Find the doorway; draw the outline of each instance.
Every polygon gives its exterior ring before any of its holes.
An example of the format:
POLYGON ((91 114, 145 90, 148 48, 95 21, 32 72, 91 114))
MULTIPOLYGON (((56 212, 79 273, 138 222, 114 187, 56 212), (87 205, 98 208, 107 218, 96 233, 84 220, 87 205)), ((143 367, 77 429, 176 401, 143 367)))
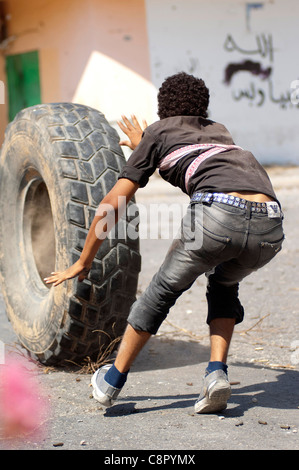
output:
POLYGON ((9 121, 12 121, 18 112, 23 109, 41 103, 41 96, 39 70, 39 60, 38 51, 32 51, 24 53, 6 56, 6 67, 8 91, 8 107, 9 121))

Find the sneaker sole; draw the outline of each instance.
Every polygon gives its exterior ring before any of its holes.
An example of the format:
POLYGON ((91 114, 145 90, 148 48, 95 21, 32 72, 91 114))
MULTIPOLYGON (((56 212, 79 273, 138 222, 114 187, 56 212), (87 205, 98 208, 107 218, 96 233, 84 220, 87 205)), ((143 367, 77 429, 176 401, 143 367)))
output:
POLYGON ((95 391, 97 390, 93 390, 93 395, 94 399, 103 405, 103 406, 108 407, 112 406, 113 402, 105 395, 101 396, 97 395, 99 394, 95 391))
POLYGON ((201 401, 196 402, 194 408, 196 413, 210 413, 222 411, 227 408, 227 402, 231 395, 231 390, 230 385, 225 382, 222 383, 218 381, 216 384, 212 385, 208 391, 207 396, 200 400, 201 401))
POLYGON ((93 387, 93 396, 95 400, 96 400, 104 406, 107 407, 109 407, 113 405, 113 401, 106 395, 99 390, 96 384, 96 373, 94 373, 91 380, 91 383, 93 387))

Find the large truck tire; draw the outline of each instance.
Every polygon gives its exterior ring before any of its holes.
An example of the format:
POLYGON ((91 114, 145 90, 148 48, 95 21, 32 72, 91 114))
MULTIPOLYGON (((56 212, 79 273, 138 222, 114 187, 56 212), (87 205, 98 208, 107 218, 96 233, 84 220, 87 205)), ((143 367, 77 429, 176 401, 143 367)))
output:
MULTIPOLYGON (((95 358, 118 339, 123 333, 130 307, 135 298, 141 261, 138 235, 126 237, 131 219, 126 215, 118 222, 117 228, 102 244, 95 258, 88 278, 81 282, 76 279, 65 282, 56 287, 46 285, 42 279, 53 271, 62 271, 75 262, 80 256, 88 230, 99 203, 114 185, 125 160, 119 144, 118 134, 108 123, 101 112, 86 106, 69 103, 54 103, 34 106, 21 111, 7 128, 0 158, 0 271, 2 293, 5 303, 7 315, 20 342, 34 357, 44 364, 53 365, 69 361, 78 362, 87 357, 95 358)), ((131 213, 135 213, 135 207, 131 207, 131 213)))

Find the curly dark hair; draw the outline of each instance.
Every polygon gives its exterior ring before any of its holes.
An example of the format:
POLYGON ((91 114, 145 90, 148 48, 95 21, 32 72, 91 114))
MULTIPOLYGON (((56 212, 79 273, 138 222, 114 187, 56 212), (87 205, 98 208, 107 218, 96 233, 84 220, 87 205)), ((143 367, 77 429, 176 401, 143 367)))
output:
POLYGON ((165 79, 160 88, 158 94, 158 116, 161 119, 173 116, 184 115, 193 115, 207 118, 208 114, 207 111, 209 103, 209 91, 203 80, 195 77, 184 72, 180 72, 165 79))

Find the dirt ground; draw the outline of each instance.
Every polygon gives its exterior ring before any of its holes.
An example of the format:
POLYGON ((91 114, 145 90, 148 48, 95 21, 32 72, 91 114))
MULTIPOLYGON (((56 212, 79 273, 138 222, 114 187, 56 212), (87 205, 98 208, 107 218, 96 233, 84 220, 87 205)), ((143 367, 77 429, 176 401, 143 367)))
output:
MULTIPOLYGON (((200 450, 299 450, 299 277, 298 273, 299 253, 299 168, 275 168, 268 169, 285 214, 284 226, 286 238, 283 249, 270 264, 244 281, 240 288, 240 297, 246 313, 244 322, 236 327, 229 355, 229 378, 232 383, 232 394, 227 410, 219 414, 207 415, 194 415, 193 406, 199 392, 203 373, 209 357, 209 341, 206 320, 205 277, 199 278, 188 292, 180 298, 156 336, 151 339, 134 364, 123 392, 114 406, 105 410, 91 397, 90 376, 78 372, 40 367, 38 377, 48 399, 50 411, 45 417, 43 425, 44 432, 38 437, 28 437, 20 441, 0 439, 0 449, 69 450, 101 450, 110 458, 114 451, 126 450, 128 456, 135 450, 155 451, 180 450, 192 454, 200 450)), ((139 280, 138 294, 143 291, 163 259, 170 242, 162 236, 157 239, 141 238, 142 270, 139 280)), ((154 203, 160 204, 172 201, 183 206, 188 202, 186 197, 154 176, 147 187, 137 193, 137 203, 147 208, 154 203)), ((7 346, 17 340, 7 320, 2 302, 0 306, 0 338, 7 346)))

